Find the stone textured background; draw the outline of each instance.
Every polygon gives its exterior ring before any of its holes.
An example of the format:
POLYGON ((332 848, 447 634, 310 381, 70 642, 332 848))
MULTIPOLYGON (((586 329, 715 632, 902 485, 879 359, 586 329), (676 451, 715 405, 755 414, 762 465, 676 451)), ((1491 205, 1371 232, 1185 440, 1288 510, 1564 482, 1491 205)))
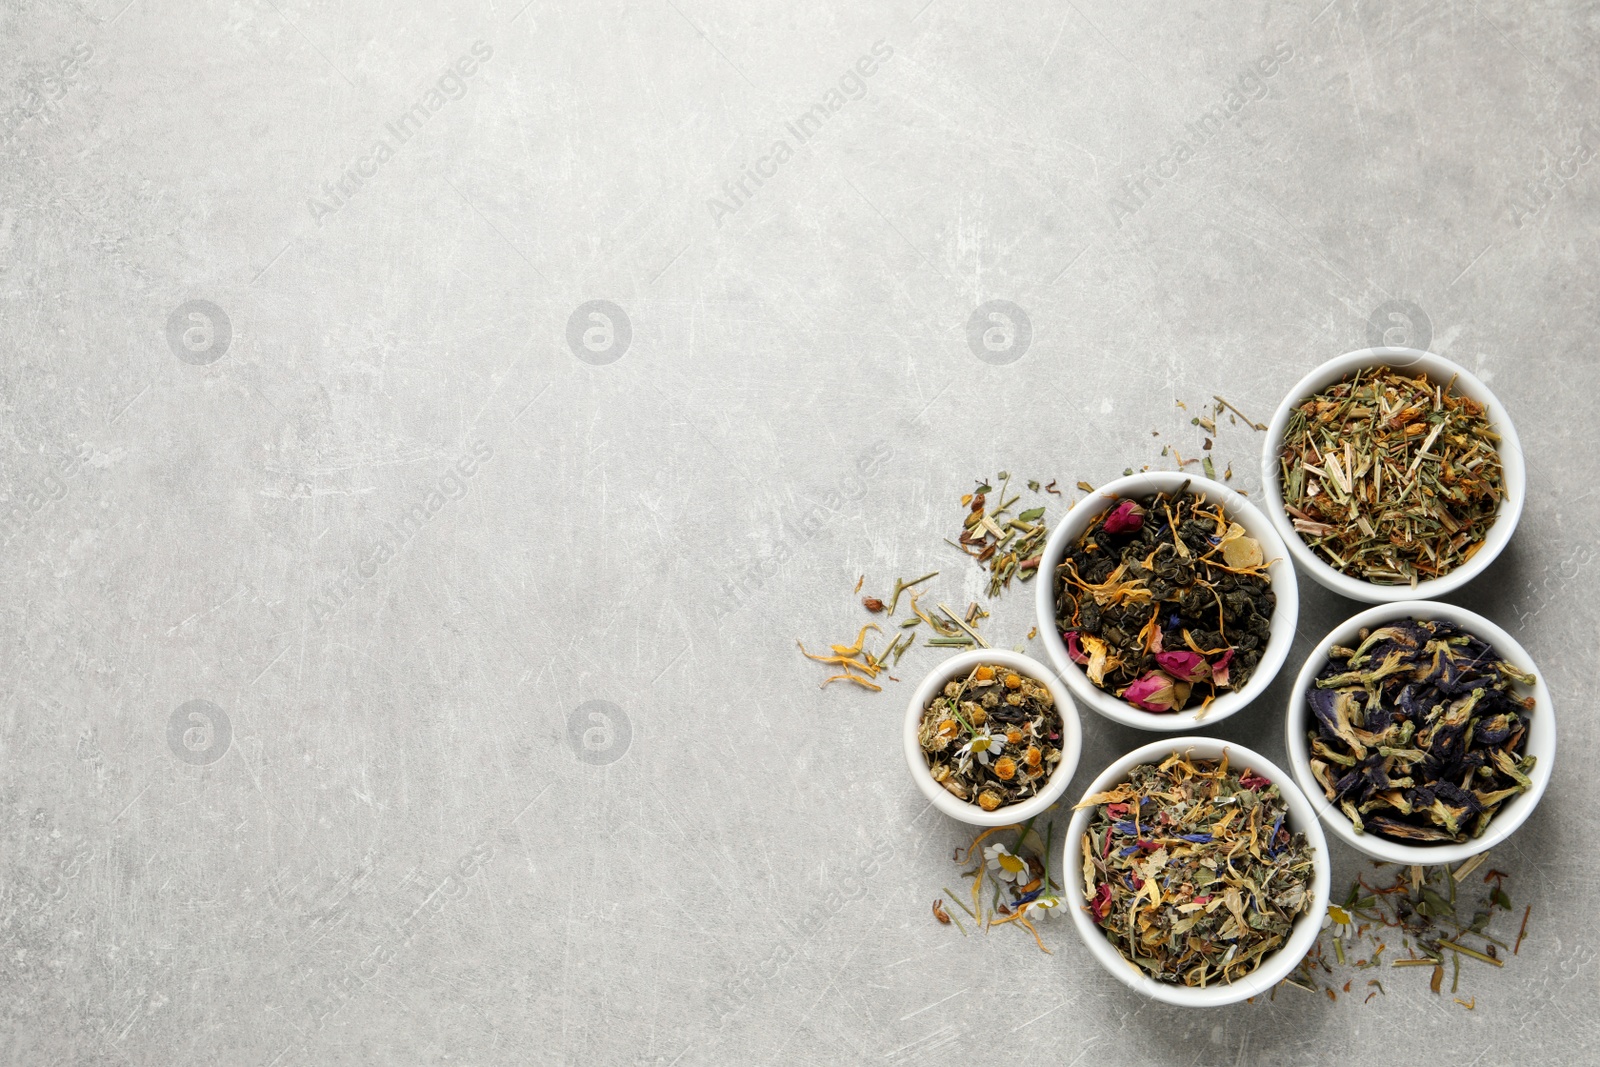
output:
MULTIPOLYGON (((1416 1054, 1446 1064, 1581 1063, 1599 1040, 1596 950, 1600 797, 1595 791, 1596 467, 1599 5, 1335 0, 1298 4, 648 1, 460 4, 9 0, 0 15, 0 948, 0 1063, 135 1065, 785 1063, 1362 1064, 1416 1054), (1383 971, 1388 997, 1329 1001, 1286 988, 1271 1002, 1187 1014, 1142 1001, 1102 973, 1065 922, 1044 933, 1050 957, 1009 928, 966 939, 929 918, 967 832, 930 811, 907 779, 899 743, 903 703, 934 652, 912 651, 883 694, 830 686, 793 644, 845 640, 865 618, 850 590, 940 568, 939 599, 978 598, 977 571, 945 544, 971 479, 1002 469, 1071 486, 1199 450, 1189 414, 1218 391, 1263 421, 1301 373, 1372 338, 1428 345, 1488 380, 1517 417, 1532 480, 1523 526, 1505 557, 1458 598, 1517 633, 1557 693, 1562 749, 1543 808, 1493 860, 1533 912, 1527 944, 1504 969, 1463 968, 1475 1012, 1427 992, 1425 971, 1383 971), (1015 303, 994 350, 969 344, 969 320, 989 300, 1015 303)), ((1286 685, 1314 640, 1357 608, 1304 580, 1299 642, 1273 691, 1217 731, 1279 757, 1286 685)), ((1075 796, 1109 759, 1148 738, 1087 714, 1075 796)), ((1261 435, 1224 424, 1214 454, 1255 494, 1261 435)), ((1032 626, 1031 585, 998 599, 985 632, 1009 647, 1032 626)), ((1365 862, 1338 851, 1336 887, 1365 862)))

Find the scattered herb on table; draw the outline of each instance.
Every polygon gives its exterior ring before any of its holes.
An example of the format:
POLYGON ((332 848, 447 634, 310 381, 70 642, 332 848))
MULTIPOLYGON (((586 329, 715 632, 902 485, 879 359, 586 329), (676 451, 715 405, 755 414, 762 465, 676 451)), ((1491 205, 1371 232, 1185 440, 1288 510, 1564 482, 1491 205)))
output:
POLYGON ((1303 401, 1289 417, 1280 464, 1284 505, 1296 531, 1312 550, 1343 574, 1378 584, 1412 584, 1441 576, 1468 561, 1481 547, 1504 495, 1499 440, 1481 404, 1423 376, 1409 377, 1392 367, 1362 371, 1303 401))
MULTIPOLYGON (((1442 995, 1446 960, 1450 961, 1450 994, 1459 993, 1461 962, 1504 967, 1499 951, 1513 947, 1490 932, 1491 922, 1501 912, 1512 913, 1512 901, 1504 885, 1509 875, 1491 868, 1480 880, 1469 881, 1489 855, 1482 852, 1457 867, 1408 867, 1374 863, 1375 874, 1356 878, 1340 903, 1329 906, 1322 936, 1285 982, 1310 992, 1329 992, 1341 973, 1379 968, 1427 970, 1430 992, 1442 995), (1477 896, 1468 891, 1475 884, 1480 888, 1477 896)), ((1378 979, 1371 979, 1365 1001, 1387 993, 1378 979)), ((1475 1003, 1475 996, 1462 1005, 1475 1003)))
POLYGON ((1213 398, 1216 403, 1213 419, 1224 410, 1230 411, 1230 422, 1234 420, 1235 416, 1255 431, 1266 431, 1269 426, 1253 421, 1234 405, 1219 395, 1214 395, 1213 398))
MULTIPOLYGON (((1017 924, 1031 932, 1040 950, 1050 954, 1032 920, 1065 914, 1060 882, 1049 868, 1053 827, 1046 826, 1043 838, 1034 827, 1035 818, 1025 823, 985 829, 963 850, 958 848, 952 858, 958 863, 976 862, 974 868, 963 875, 971 880, 971 908, 946 887, 947 896, 985 931, 997 925, 1017 924), (1016 832, 1016 841, 1009 846, 997 840, 977 850, 988 838, 1016 832), (993 888, 987 899, 984 890, 986 886, 993 888)), ((941 908, 935 910, 935 918, 943 924, 941 908)), ((961 926, 958 914, 948 916, 961 926)))
POLYGON ((1304 836, 1286 825, 1287 807, 1278 786, 1249 770, 1230 772, 1227 759, 1192 759, 1176 752, 1160 764, 1135 766, 1126 781, 1077 805, 1096 809, 1081 840, 1086 910, 1120 953, 1156 981, 1200 987, 1233 982, 1255 970, 1265 957, 1289 938, 1294 921, 1310 907, 1314 859, 1304 836))
MULTIPOLYGON (((1001 471, 998 492, 986 482, 980 482, 975 491, 961 496, 961 504, 968 509, 956 547, 986 567, 990 572, 989 597, 998 596, 1014 577, 1024 582, 1036 575, 1048 531, 1044 519, 1045 507, 1041 505, 1010 516, 1011 510, 1020 500, 1022 494, 1008 495, 1010 475, 1001 471), (998 497, 997 501, 989 500, 992 493, 998 497)), ((1028 482, 1032 491, 1037 492, 1037 482, 1028 482)))
POLYGON ((1035 796, 1061 761, 1062 719, 1047 685, 1003 665, 979 664, 962 681, 950 680, 925 709, 917 735, 934 780, 956 797, 990 812, 1035 796))
POLYGON ((1533 686, 1535 679, 1503 659, 1490 645, 1451 622, 1402 620, 1362 634, 1357 649, 1335 647, 1306 697, 1316 721, 1309 735, 1312 773, 1328 797, 1350 819, 1356 830, 1408 843, 1463 842, 1481 835, 1504 802, 1529 788, 1535 757, 1525 754, 1529 713, 1535 709, 1533 697, 1519 695, 1514 686, 1533 686))
POLYGON ((1202 495, 1185 490, 1138 499, 1122 498, 1100 515, 1071 548, 1055 574, 1057 623, 1072 659, 1083 666, 1091 683, 1153 713, 1181 710, 1198 703, 1203 711, 1220 692, 1243 689, 1258 665, 1270 635, 1270 620, 1276 604, 1261 545, 1202 495))
MULTIPOLYGON (((869 623, 860 630, 854 644, 847 646, 837 644, 829 645, 833 655, 826 656, 810 653, 800 641, 796 642, 803 654, 808 658, 825 664, 843 667, 845 672, 827 677, 820 685, 825 686, 834 681, 848 681, 870 691, 881 691, 882 686, 871 680, 887 670, 887 661, 892 654, 898 658, 897 646, 904 638, 898 637, 880 653, 875 654, 865 649, 867 630, 881 630, 876 624, 869 623)), ((890 680, 899 681, 891 675, 886 675, 890 680)))

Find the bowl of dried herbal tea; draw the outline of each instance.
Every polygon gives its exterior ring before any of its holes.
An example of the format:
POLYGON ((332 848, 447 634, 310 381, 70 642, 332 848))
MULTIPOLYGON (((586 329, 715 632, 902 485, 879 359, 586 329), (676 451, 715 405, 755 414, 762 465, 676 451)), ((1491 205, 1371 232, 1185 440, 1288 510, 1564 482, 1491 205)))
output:
POLYGON ((1237 492, 1217 482, 1176 472, 1148 472, 1117 479, 1075 504, 1053 532, 1041 556, 1036 605, 1039 634, 1055 667, 1077 698, 1107 719, 1148 731, 1181 731, 1215 723, 1242 709, 1268 686, 1285 660, 1294 637, 1298 608, 1297 580, 1284 543, 1265 516, 1237 492))
POLYGON ((1146 744, 1113 763, 1091 785, 1076 807, 1064 838, 1062 865, 1065 899, 1085 945, 1115 978, 1137 991, 1171 1005, 1200 1007, 1230 1004, 1267 992, 1298 966, 1317 939, 1329 902, 1330 872, 1326 841, 1312 805, 1286 772, 1248 748, 1205 737, 1183 737, 1146 744))
POLYGON ((1504 630, 1472 611, 1440 602, 1409 602, 1371 607, 1334 630, 1311 652, 1292 689, 1285 722, 1289 762, 1299 784, 1334 835, 1375 859, 1404 864, 1456 864, 1500 844, 1525 822, 1539 802, 1549 782, 1556 745, 1556 724, 1550 694, 1525 650, 1504 630))
POLYGON ((971 825, 996 826, 1028 820, 1044 812, 1062 796, 1076 768, 1081 750, 1080 724, 1071 696, 1043 665, 1022 654, 997 649, 974 649, 948 658, 923 680, 909 702, 904 729, 905 758, 920 791, 944 814, 971 825))
POLYGON ((1525 494, 1525 464, 1516 431, 1504 406, 1478 377, 1437 355, 1409 348, 1373 348, 1348 353, 1319 366, 1291 389, 1269 425, 1262 455, 1265 508, 1300 568, 1320 584, 1344 596, 1372 603, 1427 599, 1455 590, 1486 569, 1510 540, 1520 517, 1525 494))

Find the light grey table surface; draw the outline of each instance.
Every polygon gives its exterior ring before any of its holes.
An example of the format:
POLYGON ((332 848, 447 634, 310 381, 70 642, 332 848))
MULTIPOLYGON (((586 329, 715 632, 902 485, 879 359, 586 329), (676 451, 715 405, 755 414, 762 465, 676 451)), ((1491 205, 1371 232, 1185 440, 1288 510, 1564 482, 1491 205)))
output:
MULTIPOLYGON (((769 3, 442 3, 6 3, 0 171, 0 1065, 852 1063, 1295 1064, 1594 1062, 1600 798, 1593 785, 1596 592, 1597 91, 1600 8, 1502 3, 769 3), (1462 973, 1476 1010, 1427 993, 1426 971, 1383 971, 1387 997, 1330 1001, 1285 988, 1273 1001, 1194 1013, 1149 1003, 1111 981, 1064 922, 1044 932, 1049 957, 1014 928, 966 938, 929 917, 968 832, 930 810, 907 778, 899 733, 909 689, 938 656, 917 648, 880 695, 834 685, 794 645, 846 640, 866 617, 853 596, 935 568, 938 600, 982 600, 978 571, 946 545, 970 480, 1001 470, 1070 486, 1199 452, 1190 414, 1217 392, 1263 421, 1303 372, 1374 337, 1432 347, 1487 380, 1516 416, 1532 481, 1520 530, 1505 556, 1456 598, 1517 634, 1554 687, 1562 746, 1545 804, 1493 861, 1533 918, 1519 956, 1462 973), (993 299, 1016 305, 994 351, 970 344, 969 321, 993 299)), ((1215 732, 1279 758, 1288 682, 1314 641, 1358 608, 1303 580, 1299 641, 1271 692, 1215 732)), ((1085 749, 1072 797, 1113 757, 1150 738, 1084 712, 1085 749)), ((1224 421, 1212 454, 1258 499, 1260 435, 1224 421)), ((1008 647, 1033 623, 1031 585, 997 599, 983 632, 1008 647)), ((1364 862, 1335 848, 1336 889, 1364 862)))

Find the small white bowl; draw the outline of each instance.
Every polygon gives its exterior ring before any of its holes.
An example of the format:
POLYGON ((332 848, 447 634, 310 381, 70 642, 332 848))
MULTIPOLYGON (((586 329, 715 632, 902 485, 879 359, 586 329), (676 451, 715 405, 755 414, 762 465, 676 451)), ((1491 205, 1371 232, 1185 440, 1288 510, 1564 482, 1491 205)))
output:
POLYGON ((954 655, 935 668, 918 686, 908 706, 904 726, 904 746, 907 763, 916 784, 927 799, 945 815, 968 824, 988 827, 1026 821, 1046 811, 1062 796, 1075 771, 1082 749, 1080 724, 1077 711, 1069 693, 1044 665, 1020 653, 996 649, 974 649, 954 655), (961 679, 980 664, 1000 664, 1044 685, 1051 694, 1062 721, 1061 760, 1041 790, 1028 800, 986 812, 978 804, 961 801, 933 779, 917 735, 924 709, 949 681, 961 679))
POLYGON ((1328 634, 1309 655, 1291 690, 1285 722, 1287 757, 1297 782, 1334 836, 1374 859, 1406 865, 1456 864, 1503 842, 1525 822, 1539 802, 1550 780, 1556 745, 1556 721, 1549 690, 1536 666, 1521 645, 1502 629, 1473 611, 1445 603, 1424 601, 1379 605, 1357 614, 1328 634), (1530 714, 1526 752, 1536 757, 1531 788, 1502 804, 1482 836, 1461 844, 1405 844, 1357 831, 1346 815, 1329 801, 1311 772, 1308 733, 1315 719, 1304 696, 1327 661, 1331 646, 1355 647, 1360 628, 1375 629, 1396 619, 1453 622, 1492 646, 1501 657, 1537 679, 1531 691, 1536 705, 1530 714))
POLYGON ((1298 583, 1285 544, 1271 523, 1239 493, 1216 481, 1177 472, 1147 472, 1117 479, 1074 505, 1049 536, 1036 577, 1036 612, 1039 635, 1054 666, 1078 698, 1106 719, 1146 731, 1173 732, 1211 727, 1243 708, 1268 687, 1286 659, 1295 635, 1298 612, 1298 583), (1199 709, 1162 713, 1145 711, 1094 685, 1080 666, 1071 660, 1055 617, 1055 572, 1070 548, 1097 517, 1122 497, 1140 498, 1160 492, 1174 493, 1187 482, 1192 490, 1221 505, 1227 517, 1239 523, 1261 546, 1269 565, 1270 584, 1276 598, 1268 643, 1253 675, 1242 690, 1221 694, 1200 718, 1199 709))
POLYGON ((1288 774, 1254 750, 1211 738, 1189 736, 1152 742, 1134 750, 1112 764, 1085 790, 1084 798, 1116 788, 1137 765, 1160 762, 1175 752, 1186 752, 1195 758, 1216 759, 1227 753, 1230 768, 1250 769, 1278 786, 1289 810, 1286 823, 1291 832, 1302 832, 1314 853, 1310 907, 1295 920, 1289 939, 1261 961, 1255 970, 1233 982, 1201 988, 1158 982, 1127 960, 1089 916, 1083 890, 1082 841, 1094 808, 1075 809, 1063 840, 1062 874, 1066 902, 1080 936, 1095 958, 1116 978, 1130 988, 1165 1003, 1183 1007, 1207 1007, 1231 1004, 1268 992, 1298 966, 1317 939, 1329 904, 1330 866, 1326 840, 1310 803, 1288 774))
POLYGON ((1506 408, 1482 381, 1462 367, 1435 354, 1410 348, 1384 347, 1354 351, 1328 361, 1301 379, 1280 404, 1269 426, 1263 447, 1262 470, 1265 510, 1299 567, 1322 586, 1347 597, 1372 604, 1422 600, 1447 594, 1470 582, 1497 558, 1514 533, 1523 508, 1526 485, 1525 461, 1517 434, 1506 408), (1377 584, 1341 573, 1309 547, 1294 529, 1283 502, 1279 459, 1288 422, 1294 410, 1307 399, 1361 369, 1382 366, 1421 372, 1440 385, 1455 379, 1454 391, 1483 405, 1489 422, 1501 438, 1499 447, 1504 495, 1494 522, 1481 546, 1470 560, 1441 577, 1418 582, 1417 586, 1377 584))

